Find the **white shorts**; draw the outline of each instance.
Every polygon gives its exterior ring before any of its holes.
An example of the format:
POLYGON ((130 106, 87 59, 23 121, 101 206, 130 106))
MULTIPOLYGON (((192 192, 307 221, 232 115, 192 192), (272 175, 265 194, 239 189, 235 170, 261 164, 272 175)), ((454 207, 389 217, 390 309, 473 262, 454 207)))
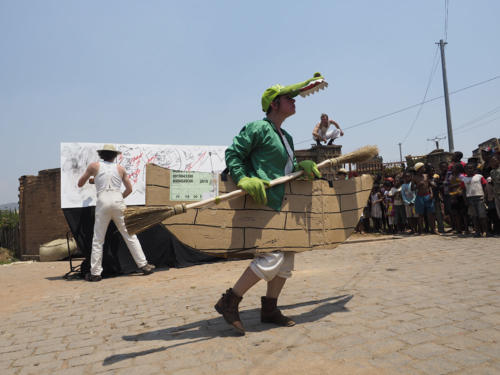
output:
POLYGON ((321 141, 324 137, 327 141, 328 140, 332 139, 333 140, 339 137, 340 135, 340 130, 336 128, 332 128, 334 129, 329 130, 325 133, 324 133, 320 131, 318 132, 319 138, 313 137, 314 140, 318 139, 321 141))
POLYGON ((271 253, 265 253, 257 255, 252 261, 250 265, 251 270, 260 278, 268 282, 275 278, 276 276, 284 278, 290 278, 294 267, 294 252, 288 252, 276 251, 271 253))
POLYGON ((340 135, 340 130, 336 128, 332 128, 334 129, 328 131, 326 135, 326 139, 335 139, 339 137, 340 135))

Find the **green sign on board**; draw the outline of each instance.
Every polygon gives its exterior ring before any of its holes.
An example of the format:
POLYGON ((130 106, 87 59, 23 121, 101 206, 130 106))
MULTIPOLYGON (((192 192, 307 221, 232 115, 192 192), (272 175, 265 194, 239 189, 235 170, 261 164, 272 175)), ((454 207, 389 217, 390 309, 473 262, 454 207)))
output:
POLYGON ((215 197, 218 195, 218 175, 214 173, 206 172, 180 171, 171 171, 170 178, 170 201, 198 201, 215 197))

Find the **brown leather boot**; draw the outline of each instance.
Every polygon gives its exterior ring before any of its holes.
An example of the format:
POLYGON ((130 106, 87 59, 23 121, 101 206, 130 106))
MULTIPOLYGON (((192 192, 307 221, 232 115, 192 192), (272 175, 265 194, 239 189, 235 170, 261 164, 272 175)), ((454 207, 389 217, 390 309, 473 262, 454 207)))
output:
POLYGON ((237 296, 230 287, 222 296, 214 307, 218 313, 222 315, 226 322, 232 325, 241 335, 245 335, 245 331, 239 316, 238 306, 242 299, 242 297, 237 296))
POLYGON ((261 322, 266 323, 273 323, 281 326, 285 326, 290 327, 295 325, 294 321, 288 317, 284 316, 281 312, 277 307, 277 298, 261 297, 261 305, 262 303, 261 312, 261 322))

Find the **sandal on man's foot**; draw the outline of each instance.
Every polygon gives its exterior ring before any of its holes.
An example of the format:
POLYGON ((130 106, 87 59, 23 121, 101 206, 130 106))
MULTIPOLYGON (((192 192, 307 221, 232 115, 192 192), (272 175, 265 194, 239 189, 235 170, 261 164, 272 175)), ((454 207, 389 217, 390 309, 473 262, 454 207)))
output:
POLYGON ((152 274, 155 268, 155 266, 149 263, 144 266, 140 268, 141 272, 145 275, 147 275, 152 274))
POLYGON ((100 275, 92 275, 91 273, 87 273, 85 276, 85 280, 91 282, 98 282, 102 280, 102 276, 100 275))

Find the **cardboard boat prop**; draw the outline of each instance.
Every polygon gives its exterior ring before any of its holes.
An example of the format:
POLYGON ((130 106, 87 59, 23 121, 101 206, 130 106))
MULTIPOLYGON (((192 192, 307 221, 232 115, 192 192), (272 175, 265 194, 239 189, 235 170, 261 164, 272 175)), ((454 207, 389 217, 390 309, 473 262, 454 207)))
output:
MULTIPOLYGON (((277 212, 265 206, 257 204, 248 196, 244 190, 238 189, 231 179, 223 180, 217 175, 218 189, 213 198, 190 204, 172 199, 170 182, 171 171, 154 165, 146 165, 146 208, 128 208, 125 212, 125 222, 129 233, 137 233, 161 222, 179 240, 186 245, 207 254, 225 257, 248 257, 254 254, 279 250, 297 252, 317 249, 332 248, 343 242, 353 231, 358 222, 368 198, 373 182, 370 175, 330 184, 325 180, 309 181, 294 180, 302 175, 304 171, 296 171, 271 181, 269 185, 285 183, 285 194, 281 211, 277 212)), ((293 98, 298 95, 306 97, 326 88, 328 84, 320 73, 315 73, 312 78, 296 84, 285 86, 277 84, 267 88, 261 98, 262 110, 266 112, 274 99, 279 96, 286 95, 293 98)), ((317 167, 366 160, 376 155, 378 151, 374 146, 366 147, 339 157, 321 162, 317 167)), ((179 199, 175 193, 175 199, 179 199)))
MULTIPOLYGON (((174 215, 161 222, 175 237, 187 246, 207 254, 229 258, 248 257, 258 253, 271 252, 277 250, 299 252, 320 249, 333 249, 347 239, 352 233, 360 218, 372 188, 373 180, 369 174, 349 179, 330 182, 325 180, 295 180, 285 183, 285 194, 281 211, 277 212, 263 205, 256 204, 250 196, 246 195, 208 207, 189 210, 179 215, 174 215)), ((173 206, 190 202, 172 201, 170 194, 171 170, 149 163, 146 167, 146 207, 162 206, 169 205, 173 206)), ((219 195, 238 189, 229 176, 224 180, 218 175, 219 195)))

